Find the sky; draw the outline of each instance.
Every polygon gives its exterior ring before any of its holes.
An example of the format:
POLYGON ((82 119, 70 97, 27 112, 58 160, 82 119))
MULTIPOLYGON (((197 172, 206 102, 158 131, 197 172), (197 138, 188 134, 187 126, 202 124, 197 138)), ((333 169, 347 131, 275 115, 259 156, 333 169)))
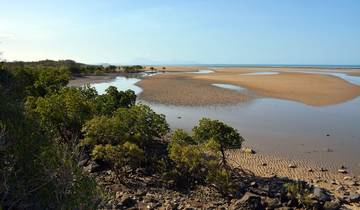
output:
POLYGON ((297 64, 360 65, 360 0, 187 0, 57 0, 0 0, 0 52, 2 52, 2 59, 31 61, 46 59, 70 59, 85 63, 140 64, 297 64))

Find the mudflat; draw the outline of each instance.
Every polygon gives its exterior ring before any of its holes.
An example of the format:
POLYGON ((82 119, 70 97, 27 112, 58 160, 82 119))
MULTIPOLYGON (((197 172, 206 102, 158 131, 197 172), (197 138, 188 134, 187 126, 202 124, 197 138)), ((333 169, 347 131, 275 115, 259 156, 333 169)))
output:
MULTIPOLYGON (((269 97, 295 101, 314 106, 323 106, 341 103, 355 98, 360 95, 360 86, 355 85, 335 76, 320 74, 297 72, 300 71, 306 71, 302 68, 217 68, 213 73, 203 74, 176 73, 164 74, 146 78, 137 84, 145 90, 139 97, 145 100, 161 103, 177 105, 187 105, 191 106, 215 104, 239 103, 250 100, 255 97, 269 97), (245 94, 212 86, 213 83, 220 83, 240 86, 247 89, 252 94, 245 94), (275 71, 279 74, 267 75, 245 75, 251 72, 275 71)), ((318 70, 324 71, 323 68, 318 70)))
POLYGON ((207 80, 199 79, 194 78, 192 74, 163 74, 150 77, 146 77, 141 81, 136 84, 144 90, 140 95, 140 99, 151 102, 176 105, 189 106, 214 105, 217 104, 234 104, 250 100, 254 97, 250 95, 230 90, 219 88, 211 85, 211 81, 207 80))
POLYGON ((202 75, 196 75, 196 78, 202 80, 210 80, 214 82, 219 82, 242 86, 250 90, 255 91, 259 96, 270 97, 289 100, 296 101, 309 105, 318 106, 330 105, 344 102, 355 98, 360 95, 360 87, 335 76, 328 75, 301 73, 296 73, 280 72, 279 74, 271 75, 245 75, 233 73, 221 73, 202 75))

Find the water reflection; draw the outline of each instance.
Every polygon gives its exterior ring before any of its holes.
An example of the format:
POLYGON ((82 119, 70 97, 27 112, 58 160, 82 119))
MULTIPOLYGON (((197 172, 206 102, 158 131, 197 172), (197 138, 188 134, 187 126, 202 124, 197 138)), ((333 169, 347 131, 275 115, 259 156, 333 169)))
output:
POLYGON ((118 76, 113 80, 105 82, 100 83, 90 84, 90 86, 95 88, 99 94, 104 94, 106 89, 110 86, 115 86, 120 91, 125 91, 129 89, 133 90, 136 93, 134 94, 138 94, 142 92, 142 89, 139 87, 135 85, 135 84, 141 80, 139 75, 136 75, 132 77, 118 76))

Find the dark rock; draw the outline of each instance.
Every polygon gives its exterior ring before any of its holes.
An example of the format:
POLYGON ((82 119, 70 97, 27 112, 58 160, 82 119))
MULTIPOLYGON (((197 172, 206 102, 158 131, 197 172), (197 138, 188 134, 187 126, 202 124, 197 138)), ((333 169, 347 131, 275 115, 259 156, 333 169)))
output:
POLYGON ((265 209, 262 204, 261 201, 261 197, 251 193, 247 192, 240 200, 237 200, 231 203, 230 205, 230 209, 235 210, 261 210, 265 209))
POLYGON ((279 199, 275 198, 271 198, 267 197, 266 199, 265 197, 264 204, 263 204, 266 208, 267 209, 275 209, 281 206, 281 203, 279 199))
POLYGON ((346 169, 338 169, 338 172, 343 174, 347 174, 348 173, 346 169))
POLYGON ((258 186, 258 184, 254 181, 255 182, 251 182, 250 185, 252 187, 257 188, 258 186))
POLYGON ((294 164, 290 164, 289 163, 288 168, 296 168, 298 167, 294 164))
POLYGON ((135 206, 137 202, 137 201, 128 195, 124 195, 121 199, 119 205, 121 205, 121 207, 129 208, 135 206))
POLYGON ((350 195, 349 200, 349 201, 353 203, 360 202, 360 194, 352 194, 354 195, 350 195))
POLYGON ((320 201, 329 201, 331 200, 331 196, 323 189, 318 187, 315 187, 313 193, 313 198, 314 198, 320 201))
POLYGON ((90 173, 98 172, 103 170, 103 167, 95 162, 91 162, 89 165, 84 168, 85 170, 86 171, 90 173))
POLYGON ((250 148, 244 148, 243 151, 245 153, 251 154, 255 154, 256 153, 255 150, 254 150, 250 148))
POLYGON ((340 209, 341 205, 339 201, 337 200, 335 201, 326 201, 323 206, 323 209, 326 210, 336 210, 340 209))

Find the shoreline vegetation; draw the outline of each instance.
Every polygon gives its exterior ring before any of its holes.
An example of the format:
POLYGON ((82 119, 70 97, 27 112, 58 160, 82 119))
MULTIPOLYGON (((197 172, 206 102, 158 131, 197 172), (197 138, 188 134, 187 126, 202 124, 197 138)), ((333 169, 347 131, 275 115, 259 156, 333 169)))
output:
MULTIPOLYGON (((291 162, 273 157, 257 154, 251 149, 242 147, 245 140, 237 130, 219 121, 202 118, 189 134, 180 128, 171 132, 163 114, 159 115, 146 105, 136 104, 137 97, 133 91, 119 91, 114 87, 109 87, 105 94, 99 95, 93 87, 67 87, 70 78, 80 78, 81 82, 94 81, 102 82, 115 78, 119 68, 115 66, 100 66, 81 64, 69 60, 63 61, 53 61, 47 60, 36 62, 0 62, 0 138, 1 142, 0 153, 0 208, 9 209, 99 209, 105 208, 122 209, 175 209, 198 208, 223 209, 334 209, 359 208, 360 196, 357 178, 343 167, 335 171, 324 168, 320 169, 300 162, 291 162)), ((205 74, 174 74, 178 86, 186 85, 202 90, 195 94, 204 94, 209 89, 202 89, 204 85, 214 81, 231 81, 231 74, 214 69, 215 73, 205 74)), ((328 83, 336 83, 334 87, 351 93, 344 98, 339 97, 341 92, 334 93, 337 98, 334 103, 340 100, 346 100, 359 94, 357 87, 329 76, 314 77, 310 75, 302 79, 319 80, 324 83, 311 88, 329 88, 328 83)), ((149 67, 132 66, 120 68, 121 73, 137 73, 149 67)), ((214 87, 213 91, 219 96, 228 95, 243 100, 243 95, 231 95, 232 91, 219 89, 214 87)), ((164 77, 170 81, 173 75, 161 74, 142 80, 152 82, 164 77)), ((300 73, 284 73, 286 80, 300 73)), ((180 71, 176 68, 165 67, 160 71, 172 70, 180 71)), ((240 81, 241 85, 247 84, 247 79, 240 81)), ((278 75, 265 75, 270 78, 278 75)), ((266 83, 266 78, 260 81, 266 83)), ((186 91, 179 94, 186 95, 186 91)))

